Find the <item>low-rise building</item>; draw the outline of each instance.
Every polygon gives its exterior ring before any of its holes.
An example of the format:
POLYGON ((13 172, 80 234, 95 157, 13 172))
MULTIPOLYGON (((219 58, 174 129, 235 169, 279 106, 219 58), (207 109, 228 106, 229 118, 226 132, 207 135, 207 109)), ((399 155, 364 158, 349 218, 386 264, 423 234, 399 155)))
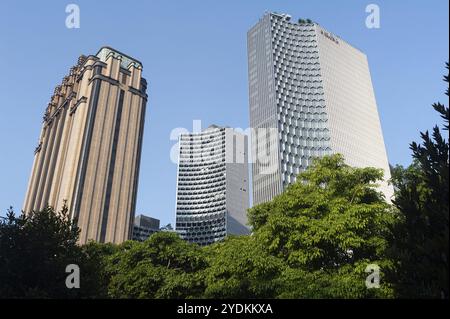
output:
POLYGON ((132 239, 136 241, 144 241, 150 237, 153 233, 160 231, 160 220, 155 218, 150 217, 143 215, 139 215, 135 217, 133 229, 133 234, 132 239))

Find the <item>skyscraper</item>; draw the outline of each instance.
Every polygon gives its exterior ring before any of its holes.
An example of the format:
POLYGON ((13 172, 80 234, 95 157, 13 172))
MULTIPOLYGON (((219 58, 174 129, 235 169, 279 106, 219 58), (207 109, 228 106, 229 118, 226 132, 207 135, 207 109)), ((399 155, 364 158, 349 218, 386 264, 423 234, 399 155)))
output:
POLYGON ((247 210, 249 206, 247 137, 229 128, 224 128, 213 125, 199 133, 181 134, 179 140, 179 158, 177 182, 176 215, 176 230, 184 240, 202 245, 206 245, 224 239, 227 234, 248 234, 247 221, 247 210))
POLYGON ((294 182, 298 174, 309 166, 313 158, 333 153, 343 153, 347 164, 359 167, 376 167, 384 170, 385 180, 380 184, 380 189, 389 201, 394 189, 386 183, 390 176, 390 172, 377 107, 366 55, 343 40, 310 20, 301 20, 297 23, 291 22, 291 17, 285 14, 267 13, 260 20, 248 33, 248 58, 250 125, 252 129, 253 187, 253 203, 257 204, 268 201, 281 192, 290 184, 294 182))
POLYGON ((101 242, 119 243, 131 238, 135 208, 147 96, 146 91, 146 81, 142 77, 142 64, 137 60, 109 47, 102 47, 96 55, 81 56, 76 64, 64 78, 61 85, 57 86, 45 112, 39 143, 35 151, 34 161, 23 209, 27 212, 43 209, 47 204, 58 210, 66 203, 71 217, 76 220, 81 229, 80 243, 85 243, 90 239, 101 242))

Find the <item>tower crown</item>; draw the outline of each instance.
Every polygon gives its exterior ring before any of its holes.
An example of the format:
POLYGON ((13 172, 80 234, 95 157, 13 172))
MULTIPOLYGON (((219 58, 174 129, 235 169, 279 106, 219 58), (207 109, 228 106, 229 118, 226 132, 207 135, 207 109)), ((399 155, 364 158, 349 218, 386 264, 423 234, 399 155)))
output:
POLYGON ((101 61, 106 62, 107 58, 111 55, 115 57, 119 57, 121 60, 121 67, 127 69, 132 65, 133 65, 137 68, 142 69, 142 63, 139 61, 119 51, 107 46, 105 46, 100 49, 96 55, 101 61))

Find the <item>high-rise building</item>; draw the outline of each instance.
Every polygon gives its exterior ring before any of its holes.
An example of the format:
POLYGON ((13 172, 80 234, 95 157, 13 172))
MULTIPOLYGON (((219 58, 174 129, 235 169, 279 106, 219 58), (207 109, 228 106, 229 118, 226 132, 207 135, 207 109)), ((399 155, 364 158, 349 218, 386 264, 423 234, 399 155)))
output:
POLYGON ((63 79, 62 84, 57 86, 45 112, 39 143, 36 149, 33 166, 23 209, 27 212, 41 209, 49 205, 59 210, 66 202, 70 215, 81 229, 80 243, 85 243, 90 240, 119 243, 131 238, 135 208, 147 96, 146 91, 146 81, 142 77, 142 63, 110 47, 102 47, 96 55, 81 56, 77 63, 63 79))
POLYGON ((135 217, 134 222, 132 240, 139 241, 144 241, 147 239, 153 234, 160 231, 160 220, 150 217, 143 215, 139 215, 135 217))
POLYGON ((252 129, 253 195, 253 203, 257 204, 268 201, 280 193, 290 184, 296 180, 296 176, 310 165, 313 158, 333 153, 342 153, 347 164, 358 167, 374 167, 384 169, 385 179, 379 187, 389 201, 394 191, 387 181, 390 177, 389 167, 373 88, 366 55, 343 40, 310 20, 301 20, 297 23, 291 22, 291 17, 285 14, 267 13, 260 20, 248 33, 248 66, 249 88, 250 124, 252 129))
POLYGON ((249 206, 247 136, 232 129, 213 125, 199 133, 181 134, 179 140, 179 158, 177 182, 176 215, 176 230, 184 240, 202 245, 210 244, 225 238, 227 234, 248 234, 249 230, 247 226, 247 210, 249 206))

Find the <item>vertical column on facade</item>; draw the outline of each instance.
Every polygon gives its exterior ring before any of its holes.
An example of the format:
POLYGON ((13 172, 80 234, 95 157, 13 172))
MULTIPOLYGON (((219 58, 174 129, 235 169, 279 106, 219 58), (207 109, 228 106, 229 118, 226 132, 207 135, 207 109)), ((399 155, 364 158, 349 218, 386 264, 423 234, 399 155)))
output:
POLYGON ((120 125, 117 138, 116 153, 114 161, 115 168, 113 174, 111 188, 111 202, 109 208, 111 212, 107 221, 107 225, 105 230, 105 240, 114 242, 121 241, 128 239, 128 235, 131 210, 131 195, 133 191, 133 184, 131 180, 134 167, 135 145, 137 137, 135 132, 138 126, 137 123, 139 104, 139 97, 128 89, 138 87, 140 79, 135 79, 140 76, 141 70, 137 70, 133 63, 127 68, 130 73, 124 88, 120 123, 115 124, 120 125))
POLYGON ((58 122, 58 118, 53 118, 54 113, 56 109, 58 101, 57 91, 59 90, 57 87, 49 105, 48 116, 50 117, 47 121, 47 138, 45 143, 45 150, 43 153, 43 157, 40 172, 40 176, 34 196, 35 200, 34 201, 33 210, 39 210, 43 209, 45 204, 42 204, 41 201, 45 186, 46 178, 47 180, 48 170, 52 154, 58 122))
MULTIPOLYGON (((128 239, 130 239, 133 231, 133 225, 136 206, 136 201, 138 189, 141 154, 143 138, 144 125, 145 121, 146 107, 147 100, 146 96, 139 99, 140 103, 139 114, 140 115, 138 131, 138 136, 137 153, 134 165, 135 165, 134 170, 134 174, 133 195, 131 207, 131 212, 129 216, 128 239)), ((145 95, 146 89, 146 85, 145 81, 141 78, 142 83, 141 84, 141 93, 145 95)))
POLYGON ((142 101, 143 99, 138 92, 141 91, 142 67, 133 63, 129 65, 130 77, 130 87, 133 91, 130 107, 131 109, 131 125, 128 137, 127 164, 129 166, 127 170, 128 174, 126 181, 128 194, 126 197, 126 202, 122 217, 124 222, 119 237, 115 240, 125 240, 131 237, 130 226, 133 222, 135 211, 135 201, 134 197, 137 191, 137 186, 138 172, 137 168, 139 165, 142 134, 144 110, 142 101))
POLYGON ((66 82, 65 82, 67 98, 67 103, 65 107, 65 114, 63 120, 63 130, 61 136, 60 147, 58 151, 57 161, 55 165, 55 172, 51 188, 49 202, 58 210, 62 208, 62 203, 58 206, 58 200, 60 192, 63 173, 65 160, 66 160, 68 146, 71 126, 73 117, 71 115, 72 109, 75 105, 76 101, 76 97, 77 85, 75 85, 76 81, 76 67, 71 68, 69 76, 66 77, 66 82))
POLYGON ((41 130, 40 136, 38 142, 38 146, 36 147, 35 154, 32 167, 32 174, 29 181, 24 205, 23 204, 23 209, 26 214, 32 211, 34 204, 34 196, 40 176, 40 168, 42 164, 42 156, 44 145, 44 141, 46 138, 46 123, 44 120, 41 130))
POLYGON ((104 171, 105 159, 100 158, 100 152, 102 148, 102 143, 103 133, 107 108, 107 102, 110 84, 102 80, 100 76, 105 74, 107 65, 102 62, 97 61, 94 65, 95 72, 91 81, 92 85, 97 86, 91 94, 99 97, 91 96, 89 113, 86 124, 85 135, 83 142, 83 156, 80 168, 78 184, 78 190, 75 209, 79 215, 79 221, 78 225, 82 230, 81 242, 85 242, 90 239, 99 240, 98 233, 100 218, 99 213, 100 209, 96 206, 101 204, 101 195, 103 191, 101 182, 102 176, 97 180, 100 171, 104 171))
MULTIPOLYGON (((55 130, 55 134, 52 151, 50 155, 49 164, 47 171, 47 175, 45 180, 43 192, 40 204, 41 207, 45 207, 47 205, 54 206, 54 204, 49 201, 50 190, 53 183, 53 178, 55 173, 57 160, 61 144, 61 139, 63 128, 64 128, 65 118, 67 111, 66 105, 67 103, 67 88, 63 82, 63 85, 59 87, 58 91, 56 93, 56 104, 57 102, 56 110, 53 115, 56 125, 55 130)), ((57 207, 53 207, 57 210, 60 209, 57 207)), ((66 77, 63 81, 67 81, 66 77)))
POLYGON ((78 102, 82 97, 86 97, 86 102, 79 105, 76 110, 71 116, 72 117, 68 140, 68 148, 66 158, 64 162, 60 193, 57 200, 58 206, 62 205, 66 199, 71 217, 77 219, 77 212, 75 212, 76 199, 75 197, 77 188, 78 174, 81 165, 80 162, 81 152, 83 144, 84 134, 90 101, 91 100, 92 86, 90 82, 93 72, 93 65, 97 59, 96 57, 89 56, 83 67, 80 71, 81 73, 77 79, 79 84, 76 99, 78 102))
POLYGON ((111 189, 112 177, 112 173, 114 169, 114 159, 116 156, 116 149, 115 145, 117 132, 120 128, 121 105, 120 70, 122 58, 111 53, 106 61, 107 65, 105 72, 106 76, 113 80, 118 84, 114 85, 109 85, 109 96, 106 107, 107 107, 107 114, 105 119, 107 122, 104 128, 105 129, 104 133, 107 137, 104 146, 106 147, 102 152, 102 156, 105 161, 103 167, 105 169, 98 173, 102 178, 101 186, 103 190, 102 194, 103 198, 98 202, 102 204, 96 208, 98 212, 99 222, 98 227, 99 241, 105 242, 106 224, 110 214, 111 189))
POLYGON ((114 129, 117 117, 119 84, 118 83, 121 59, 111 54, 106 58, 106 64, 102 71, 102 75, 114 80, 114 84, 108 81, 102 80, 102 89, 97 107, 95 127, 91 145, 90 156, 88 164, 88 170, 91 176, 90 181, 86 180, 85 191, 93 195, 83 197, 83 214, 90 214, 89 218, 86 218, 89 237, 86 239, 94 239, 103 242, 102 231, 105 219, 107 220, 109 211, 107 207, 110 200, 108 190, 108 183, 111 167, 111 158, 113 157, 114 129))
POLYGON ((105 128, 105 134, 107 134, 107 147, 109 148, 103 150, 105 162, 104 163, 104 170, 98 173, 102 175, 102 186, 104 198, 100 201, 101 206, 96 207, 98 214, 98 237, 101 242, 105 242, 107 222, 110 217, 111 207, 110 208, 111 198, 111 192, 112 176, 115 167, 114 160, 116 156, 117 146, 117 133, 120 129, 120 122, 122 103, 120 83, 120 67, 122 59, 120 56, 115 56, 111 53, 107 59, 107 66, 105 70, 105 75, 115 81, 117 85, 112 85, 108 84, 110 92, 109 95, 110 101, 107 101, 108 105, 104 105, 108 108, 107 120, 108 122, 105 128))

